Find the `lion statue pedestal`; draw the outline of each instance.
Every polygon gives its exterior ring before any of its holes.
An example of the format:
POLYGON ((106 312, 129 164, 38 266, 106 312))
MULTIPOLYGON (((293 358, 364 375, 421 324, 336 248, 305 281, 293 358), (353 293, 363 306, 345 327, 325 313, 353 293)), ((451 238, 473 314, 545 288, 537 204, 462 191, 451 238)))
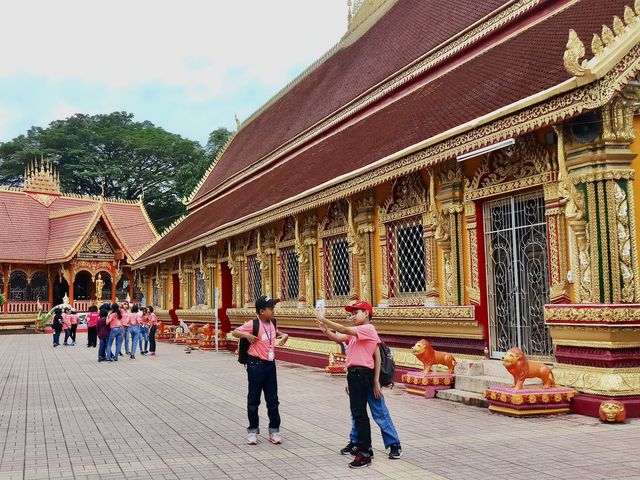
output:
POLYGON ((485 397, 490 404, 489 410, 493 412, 516 416, 531 416, 570 413, 570 402, 577 392, 572 388, 556 386, 551 367, 541 362, 529 361, 522 350, 514 347, 508 350, 503 359, 503 364, 513 378, 514 383, 512 386, 494 385, 485 390, 485 397), (538 378, 542 380, 543 384, 525 386, 524 381, 530 378, 538 378))
POLYGON ((454 357, 449 353, 436 351, 425 338, 417 342, 412 348, 412 353, 423 363, 424 367, 423 372, 406 372, 402 377, 407 393, 425 398, 434 398, 437 391, 452 388, 454 381, 454 372, 456 361, 454 357), (443 365, 447 367, 450 372, 439 372, 431 373, 432 365, 443 365))
POLYGON ((199 337, 199 330, 198 326, 194 323, 189 325, 189 332, 188 336, 186 340, 186 345, 194 349, 198 349, 199 337))
POLYGON ((409 394, 419 396, 425 398, 434 398, 437 391, 452 388, 454 381, 454 375, 449 373, 430 373, 426 375, 420 372, 409 372, 402 375, 402 380, 405 386, 405 391, 409 394))

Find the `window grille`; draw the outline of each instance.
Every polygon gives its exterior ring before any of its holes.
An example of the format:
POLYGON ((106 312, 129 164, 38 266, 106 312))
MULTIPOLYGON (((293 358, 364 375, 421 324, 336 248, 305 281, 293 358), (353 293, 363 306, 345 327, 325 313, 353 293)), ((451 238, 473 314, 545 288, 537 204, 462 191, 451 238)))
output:
POLYGON ((350 287, 351 279, 349 247, 346 235, 329 237, 324 239, 324 264, 325 286, 327 299, 337 299, 342 298, 347 299, 350 293, 350 287))
POLYGON ((198 269, 196 272, 196 305, 202 305, 206 303, 205 296, 206 296, 206 292, 204 276, 202 270, 198 269))
POLYGON ((127 275, 123 275, 119 281, 116 287, 116 297, 119 302, 125 301, 129 292, 129 279, 127 275))
POLYGON ((289 301, 296 300, 299 296, 299 260, 294 247, 288 247, 281 250, 280 261, 281 299, 284 301, 289 301))
POLYGON ((26 273, 19 271, 15 271, 10 274, 9 280, 9 301, 28 301, 28 281, 26 273))
POLYGON ((247 270, 248 292, 249 296, 248 301, 253 303, 258 297, 262 296, 262 273, 259 262, 256 255, 247 256, 247 270))
POLYGON ((425 252, 422 223, 420 217, 412 217, 387 224, 387 236, 389 287, 391 297, 399 297, 405 294, 421 293, 426 291, 425 252))
POLYGON ((153 306, 159 306, 159 291, 158 284, 156 279, 152 279, 152 300, 153 306))
POLYGON ((31 281, 28 287, 28 301, 44 301, 48 299, 48 285, 47 274, 44 272, 37 272, 32 275, 31 281))

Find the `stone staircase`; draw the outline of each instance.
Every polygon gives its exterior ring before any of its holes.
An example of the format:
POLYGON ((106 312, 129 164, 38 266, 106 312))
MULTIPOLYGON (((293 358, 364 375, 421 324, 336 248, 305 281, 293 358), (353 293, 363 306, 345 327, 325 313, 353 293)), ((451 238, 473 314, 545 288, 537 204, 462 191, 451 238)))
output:
MULTIPOLYGON (((484 393, 485 389, 492 385, 513 385, 513 380, 502 364, 500 360, 467 360, 459 359, 455 371, 455 381, 454 388, 446 390, 439 390, 436 394, 437 398, 449 400, 480 407, 488 407, 488 403, 484 397, 484 393)), ((539 382, 528 380, 526 384, 534 384, 539 382)))

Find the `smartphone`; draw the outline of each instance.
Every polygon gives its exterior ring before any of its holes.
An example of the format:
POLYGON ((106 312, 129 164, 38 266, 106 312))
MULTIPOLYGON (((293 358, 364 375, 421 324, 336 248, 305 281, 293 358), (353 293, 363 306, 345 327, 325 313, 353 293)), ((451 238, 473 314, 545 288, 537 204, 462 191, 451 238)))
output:
POLYGON ((323 299, 318 299, 316 302, 316 308, 315 306, 316 311, 320 312, 324 312, 325 310, 325 300, 323 299))

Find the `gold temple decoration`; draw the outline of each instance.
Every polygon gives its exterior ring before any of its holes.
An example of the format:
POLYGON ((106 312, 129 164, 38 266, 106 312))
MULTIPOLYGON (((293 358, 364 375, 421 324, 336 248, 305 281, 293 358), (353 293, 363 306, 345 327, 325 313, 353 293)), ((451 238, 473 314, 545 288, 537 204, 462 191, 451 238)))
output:
MULTIPOLYGON (((321 221, 318 227, 318 234, 320 238, 319 248, 320 266, 320 289, 319 294, 320 298, 326 299, 326 306, 339 306, 345 304, 345 298, 326 298, 330 286, 326 284, 330 277, 329 272, 326 270, 333 267, 326 260, 326 248, 332 240, 345 241, 356 240, 353 230, 350 234, 350 201, 343 199, 329 205, 326 214, 321 221), (349 234, 353 235, 350 240, 349 234)), ((349 282, 350 290, 349 295, 354 294, 354 273, 352 253, 353 247, 349 244, 349 282)))
POLYGON ((112 258, 114 253, 113 247, 108 240, 105 231, 99 223, 91 233, 79 251, 79 257, 101 258, 105 257, 112 258))
POLYGON ((52 162, 41 157, 39 160, 35 159, 24 169, 24 184, 23 191, 28 192, 55 195, 60 195, 60 177, 52 162))

